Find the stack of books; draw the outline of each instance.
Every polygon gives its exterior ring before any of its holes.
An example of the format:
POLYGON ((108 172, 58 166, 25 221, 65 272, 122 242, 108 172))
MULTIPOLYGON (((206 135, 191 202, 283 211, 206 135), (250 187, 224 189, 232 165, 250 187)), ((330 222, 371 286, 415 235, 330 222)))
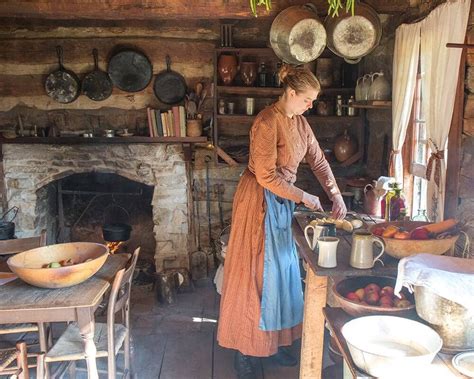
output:
POLYGON ((165 110, 153 109, 149 107, 147 109, 149 131, 150 137, 186 137, 186 115, 184 106, 173 106, 170 110, 165 110))

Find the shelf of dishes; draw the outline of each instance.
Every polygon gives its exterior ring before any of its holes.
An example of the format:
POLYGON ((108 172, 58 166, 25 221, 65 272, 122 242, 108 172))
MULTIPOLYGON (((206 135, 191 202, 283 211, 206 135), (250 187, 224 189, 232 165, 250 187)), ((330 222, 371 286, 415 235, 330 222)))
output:
POLYGON ((129 137, 32 137, 0 138, 0 143, 3 144, 131 144, 136 143, 140 144, 147 143, 206 143, 208 138, 204 136, 200 137, 157 137, 135 136, 129 137))

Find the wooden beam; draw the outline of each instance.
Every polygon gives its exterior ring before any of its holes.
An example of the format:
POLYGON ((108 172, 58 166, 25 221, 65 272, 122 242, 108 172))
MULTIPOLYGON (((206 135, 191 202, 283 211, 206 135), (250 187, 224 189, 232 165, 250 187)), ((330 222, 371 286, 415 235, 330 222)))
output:
POLYGON ((460 62, 458 81, 451 125, 448 137, 448 155, 447 160, 446 183, 444 218, 456 218, 459 194, 459 178, 462 149, 463 112, 464 104, 464 84, 467 49, 463 49, 460 62))

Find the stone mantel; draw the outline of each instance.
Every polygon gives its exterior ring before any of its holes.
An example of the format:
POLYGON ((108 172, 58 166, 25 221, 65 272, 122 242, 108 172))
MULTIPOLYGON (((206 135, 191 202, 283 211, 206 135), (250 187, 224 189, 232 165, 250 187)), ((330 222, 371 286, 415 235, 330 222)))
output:
POLYGON ((95 172, 116 174, 137 182, 154 187, 152 205, 152 211, 156 244, 155 259, 157 271, 161 271, 163 258, 177 256, 179 266, 188 267, 188 255, 189 235, 188 231, 187 180, 183 149, 182 145, 164 144, 99 144, 77 145, 19 144, 4 144, 2 148, 6 196, 8 207, 16 206, 20 208, 16 221, 16 233, 18 237, 26 237, 39 233, 40 229, 48 228, 47 210, 48 204, 45 192, 48 184, 72 174, 95 172))

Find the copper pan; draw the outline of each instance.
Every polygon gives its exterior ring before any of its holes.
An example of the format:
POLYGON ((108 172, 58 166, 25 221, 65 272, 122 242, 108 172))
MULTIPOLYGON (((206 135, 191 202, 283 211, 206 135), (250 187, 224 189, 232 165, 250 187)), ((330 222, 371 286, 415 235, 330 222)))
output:
POLYGON ((335 54, 343 58, 349 63, 354 64, 359 62, 363 56, 367 55, 377 47, 380 41, 382 33, 382 26, 378 15, 372 7, 362 3, 356 3, 354 15, 350 12, 341 11, 338 16, 332 17, 328 14, 324 23, 327 34, 327 47, 335 54))

